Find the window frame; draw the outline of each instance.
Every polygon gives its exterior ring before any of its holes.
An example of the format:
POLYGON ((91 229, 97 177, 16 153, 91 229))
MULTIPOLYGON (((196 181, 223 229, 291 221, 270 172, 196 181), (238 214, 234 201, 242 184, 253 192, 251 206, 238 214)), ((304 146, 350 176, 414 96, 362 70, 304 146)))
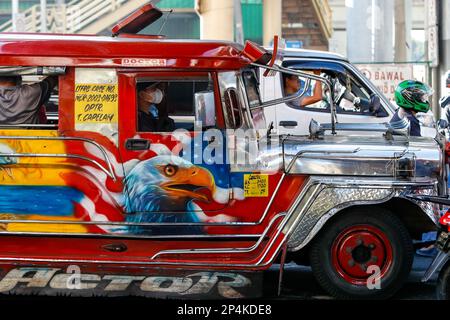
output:
MULTIPOLYGON (((138 109, 138 95, 137 93, 138 83, 149 82, 191 82, 196 78, 198 83, 204 80, 212 82, 215 99, 216 117, 216 127, 219 126, 221 119, 217 113, 218 109, 217 84, 217 80, 213 72, 204 71, 202 72, 191 72, 169 71, 165 72, 151 71, 148 72, 143 72, 137 73, 132 75, 135 103, 134 108, 135 110, 134 129, 137 134, 167 134, 171 132, 149 131, 140 131, 138 127, 139 124, 138 119, 139 114, 138 109)), ((177 119, 185 122, 186 123, 191 120, 194 127, 195 123, 195 103, 193 100, 193 116, 185 115, 173 116, 175 115, 167 115, 176 122, 177 119)), ((183 128, 175 128, 175 130, 180 129, 185 129, 183 128)), ((219 104, 220 108, 223 105, 219 104)))
MULTIPOLYGON (((289 59, 289 56, 287 62, 295 62, 300 64, 303 62, 325 62, 329 64, 335 64, 341 68, 345 68, 345 71, 354 83, 360 79, 351 68, 348 68, 346 64, 335 61, 326 60, 304 59, 289 59)), ((299 108, 293 107, 290 102, 285 102, 286 106, 295 110, 302 111, 306 111, 331 114, 329 109, 321 109, 317 108, 309 107, 308 106, 299 108)), ((348 115, 372 117, 378 117, 375 115, 369 113, 348 111, 343 111, 339 108, 340 109, 336 109, 338 115, 348 115)), ((375 91, 363 81, 359 83, 364 89, 364 90, 370 94, 375 94, 379 96, 382 101, 383 97, 379 93, 375 91)), ((284 78, 281 73, 279 79, 280 82, 282 95, 285 97, 284 86, 284 78)), ((380 108, 383 108, 383 112, 389 117, 389 113, 386 109, 386 106, 382 103, 380 108)), ((307 71, 313 69, 309 69, 291 68, 294 70, 307 71)), ((324 70, 329 70, 329 68, 325 68, 324 70)), ((333 72, 341 72, 336 70, 333 72)))
MULTIPOLYGON (((18 124, 0 124, 0 130, 15 130, 20 129, 33 130, 40 131, 38 130, 52 131, 56 131, 60 130, 61 126, 61 116, 60 118, 61 110, 61 92, 60 88, 62 83, 61 78, 62 75, 57 75, 58 79, 56 87, 52 89, 57 88, 57 108, 56 112, 47 112, 47 109, 45 107, 45 112, 48 123, 49 119, 49 115, 56 116, 56 124, 47 123, 43 124, 32 124, 28 123, 18 124)), ((30 85, 38 83, 43 80, 48 76, 30 75, 22 75, 22 84, 26 84, 30 85), (24 77, 36 77, 35 81, 23 81, 24 77)), ((51 94, 48 102, 50 102, 55 95, 51 94)), ((36 112, 40 112, 39 110, 36 112)))

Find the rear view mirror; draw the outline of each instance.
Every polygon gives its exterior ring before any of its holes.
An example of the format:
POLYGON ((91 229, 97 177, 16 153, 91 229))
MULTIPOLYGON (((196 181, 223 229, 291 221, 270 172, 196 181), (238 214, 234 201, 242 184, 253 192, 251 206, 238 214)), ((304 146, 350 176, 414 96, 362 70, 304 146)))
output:
POLYGON ((439 119, 441 120, 438 120, 437 125, 439 130, 443 130, 448 128, 449 125, 447 120, 443 119, 439 119))
POLYGON ((216 118, 215 110, 214 91, 204 91, 195 93, 195 109, 196 121, 201 121, 202 126, 208 127, 215 126, 215 122, 216 118))
POLYGON ((381 108, 381 101, 379 96, 375 94, 372 94, 370 97, 370 110, 375 113, 377 113, 381 108))

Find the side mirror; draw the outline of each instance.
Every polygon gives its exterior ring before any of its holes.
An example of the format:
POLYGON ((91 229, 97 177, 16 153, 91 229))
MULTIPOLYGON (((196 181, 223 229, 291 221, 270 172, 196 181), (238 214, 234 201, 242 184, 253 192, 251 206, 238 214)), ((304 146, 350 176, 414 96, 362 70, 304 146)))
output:
POLYGON ((370 98, 370 110, 375 113, 379 113, 378 112, 381 108, 381 101, 379 96, 375 94, 372 94, 370 98))
POLYGON ((196 121, 202 121, 202 126, 207 127, 215 126, 216 118, 215 110, 214 91, 204 91, 195 93, 195 111, 196 121))
POLYGON ((445 96, 440 99, 439 104, 442 109, 444 109, 448 106, 450 106, 450 94, 449 96, 445 96))
POLYGON ((447 129, 449 125, 448 121, 444 119, 440 119, 439 121, 438 119, 437 125, 439 130, 443 130, 447 129))
POLYGON ((321 124, 317 121, 313 119, 312 118, 309 125, 309 129, 310 137, 313 138, 318 138, 324 134, 324 131, 321 124))

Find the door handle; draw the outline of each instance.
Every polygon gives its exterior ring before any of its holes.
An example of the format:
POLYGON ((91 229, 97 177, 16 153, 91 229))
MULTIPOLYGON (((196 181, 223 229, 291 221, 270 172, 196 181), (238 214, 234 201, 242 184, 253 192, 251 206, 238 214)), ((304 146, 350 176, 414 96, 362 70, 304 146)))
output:
POLYGON ((285 127, 296 127, 298 125, 297 121, 280 121, 279 124, 280 126, 285 127))
POLYGON ((139 151, 144 150, 148 150, 150 147, 150 141, 146 139, 136 139, 132 138, 134 139, 127 139, 125 144, 125 148, 128 150, 139 151))
POLYGON ((107 244, 102 246, 103 249, 108 251, 115 252, 123 252, 128 250, 126 249, 128 249, 126 245, 122 243, 110 243, 112 244, 107 244))

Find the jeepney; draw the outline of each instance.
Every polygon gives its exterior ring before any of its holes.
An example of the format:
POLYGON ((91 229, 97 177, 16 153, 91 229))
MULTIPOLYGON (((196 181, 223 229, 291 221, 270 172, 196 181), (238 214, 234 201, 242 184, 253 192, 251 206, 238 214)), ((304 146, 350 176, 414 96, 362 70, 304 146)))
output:
POLYGON ((162 13, 150 3, 114 27, 112 37, 79 35, 0 34, 0 75, 22 75, 24 82, 46 75, 58 76, 57 96, 47 107, 47 123, 12 125, 2 123, 0 133, 0 266, 0 293, 29 293, 81 295, 144 295, 154 297, 197 298, 241 298, 261 295, 262 272, 278 262, 281 270, 286 262, 310 263, 319 282, 327 291, 339 298, 387 298, 398 290, 408 275, 413 259, 413 239, 434 228, 439 217, 432 205, 407 198, 407 194, 442 195, 446 192, 443 150, 440 139, 407 137, 402 127, 356 125, 372 134, 362 137, 341 135, 342 125, 336 122, 332 98, 330 124, 311 123, 309 135, 274 135, 264 116, 264 108, 299 96, 262 101, 258 85, 258 75, 261 68, 270 73, 289 73, 322 83, 330 89, 331 83, 325 78, 285 68, 276 63, 276 57, 250 41, 244 46, 230 42, 166 40, 158 36, 136 35, 143 25, 157 20, 162 13), (138 128, 138 99, 140 90, 163 83, 165 111, 177 128, 171 132, 144 132, 138 128))

